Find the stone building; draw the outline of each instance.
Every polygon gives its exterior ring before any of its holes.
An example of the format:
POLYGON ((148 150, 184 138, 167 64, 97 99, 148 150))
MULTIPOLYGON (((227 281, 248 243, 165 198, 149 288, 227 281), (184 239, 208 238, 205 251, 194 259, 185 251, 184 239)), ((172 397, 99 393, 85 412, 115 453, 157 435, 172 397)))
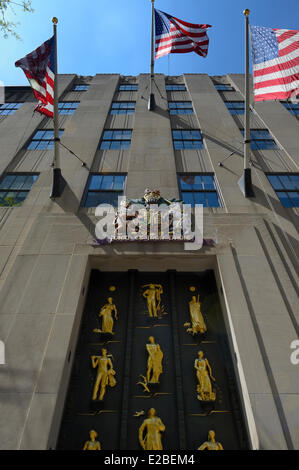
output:
POLYGON ((291 362, 291 343, 298 338, 298 237, 299 175, 298 103, 266 102, 253 105, 251 113, 251 164, 254 198, 245 198, 237 185, 243 169, 244 75, 211 76, 204 74, 187 74, 176 77, 156 74, 154 88, 156 109, 148 112, 149 75, 127 76, 98 74, 93 77, 59 74, 59 124, 61 131, 61 168, 66 185, 60 198, 51 201, 53 146, 53 121, 33 112, 36 103, 29 87, 6 87, 6 103, 0 106, 0 163, 1 169, 0 206, 0 339, 5 345, 5 364, 0 365, 0 449, 82 448, 90 430, 95 429, 103 449, 138 449, 138 432, 149 407, 154 407, 165 426, 162 438, 165 449, 196 449, 206 440, 211 428, 224 448, 299 449, 299 366, 291 362), (119 194, 135 200, 143 196, 145 188, 159 189, 164 198, 204 204, 204 239, 212 241, 196 251, 185 250, 182 241, 123 242, 99 245, 95 241, 95 207, 101 202, 114 202, 119 194), (104 403, 96 404, 90 402, 95 375, 89 356, 100 352, 104 344, 115 369, 116 386, 107 388, 104 403), (146 365, 145 343, 152 334, 164 352, 163 372, 159 386, 150 390, 150 395, 136 384, 146 365), (199 349, 204 351, 215 379, 216 403, 204 404, 196 394, 196 378, 193 365, 199 349), (151 323, 140 313, 146 304, 140 288, 154 283, 163 287, 164 316, 151 323), (201 309, 211 337, 187 333, 185 326, 193 290, 202 301, 201 309), (110 295, 117 308, 118 320, 114 319, 115 335, 108 338, 95 333, 98 313, 110 295))

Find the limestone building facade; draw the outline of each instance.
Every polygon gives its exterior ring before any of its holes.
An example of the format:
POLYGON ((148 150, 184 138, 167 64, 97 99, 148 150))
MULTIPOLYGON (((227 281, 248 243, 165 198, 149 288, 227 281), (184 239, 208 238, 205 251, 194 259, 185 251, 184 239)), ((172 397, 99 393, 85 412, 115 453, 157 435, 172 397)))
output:
MULTIPOLYGON (((0 449, 55 449, 57 446, 91 274, 95 270, 105 273, 136 271, 150 273, 182 272, 187 273, 213 271, 226 330, 249 448, 260 449, 299 449, 299 366, 291 362, 291 343, 298 338, 298 252, 299 162, 298 103, 268 102, 253 104, 251 114, 251 164, 254 198, 244 198, 237 184, 243 169, 244 75, 209 76, 205 74, 187 74, 175 77, 156 74, 154 88, 156 109, 148 112, 149 75, 123 76, 116 74, 99 74, 91 77, 59 74, 59 124, 61 131, 61 170, 66 183, 62 196, 54 201, 49 198, 52 183, 53 121, 34 112, 36 103, 29 87, 6 87, 6 103, 0 106, 0 228, 0 339, 5 345, 5 364, 0 365, 0 449), (95 206, 104 201, 113 202, 118 194, 135 199, 143 196, 145 188, 158 188, 164 198, 204 203, 204 238, 214 242, 196 251, 187 251, 180 242, 132 242, 97 246, 94 241, 95 206)), ((188 448, 182 437, 179 446, 188 448)))

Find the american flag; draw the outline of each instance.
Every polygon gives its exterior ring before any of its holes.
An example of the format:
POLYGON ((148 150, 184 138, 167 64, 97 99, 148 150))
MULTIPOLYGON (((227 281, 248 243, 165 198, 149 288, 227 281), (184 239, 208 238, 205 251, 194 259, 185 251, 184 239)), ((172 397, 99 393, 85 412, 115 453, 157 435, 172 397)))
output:
POLYGON ((161 11, 155 9, 155 57, 156 59, 170 53, 183 53, 194 52, 203 57, 206 57, 208 52, 209 39, 206 30, 212 26, 205 24, 201 25, 188 23, 161 11))
POLYGON ((35 97, 39 100, 39 104, 35 110, 45 115, 53 118, 54 114, 54 84, 55 74, 54 72, 55 68, 54 64, 55 58, 55 47, 54 36, 48 40, 35 50, 16 62, 14 66, 22 68, 33 90, 35 97))
POLYGON ((274 29, 266 27, 251 26, 251 42, 253 66, 253 73, 255 101, 287 99, 293 94, 295 90, 299 90, 299 31, 283 29, 274 29))

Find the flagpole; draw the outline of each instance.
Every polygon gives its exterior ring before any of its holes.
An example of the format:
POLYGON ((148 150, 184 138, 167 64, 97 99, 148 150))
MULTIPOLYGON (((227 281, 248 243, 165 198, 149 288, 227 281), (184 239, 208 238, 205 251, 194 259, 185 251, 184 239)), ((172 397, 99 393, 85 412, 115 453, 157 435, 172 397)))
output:
POLYGON ((155 0, 151 0, 152 4, 152 16, 151 37, 151 65, 150 86, 150 94, 148 104, 148 110, 153 111, 155 107, 155 99, 153 91, 154 71, 154 20, 155 13, 154 8, 154 4, 155 0))
POLYGON ((54 76, 55 74, 54 83, 54 114, 53 118, 54 124, 54 159, 53 172, 52 187, 50 198, 56 198, 61 196, 62 184, 61 172, 60 165, 60 148, 59 125, 58 98, 58 82, 57 49, 57 28, 58 20, 55 16, 54 18, 52 18, 54 38, 55 55, 54 62, 54 76))
POLYGON ((238 183, 240 188, 242 192, 245 197, 254 197, 251 178, 251 169, 249 168, 250 150, 250 145, 251 141, 250 136, 250 86, 249 63, 249 18, 250 10, 246 8, 243 12, 245 19, 245 108, 244 151, 244 167, 243 174, 238 183))

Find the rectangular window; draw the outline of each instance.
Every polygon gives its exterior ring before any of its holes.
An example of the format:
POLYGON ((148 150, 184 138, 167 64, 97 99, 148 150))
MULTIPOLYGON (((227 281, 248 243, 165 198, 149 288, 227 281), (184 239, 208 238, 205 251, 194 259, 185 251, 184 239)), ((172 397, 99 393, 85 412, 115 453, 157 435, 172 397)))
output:
POLYGON ((130 147, 132 132, 132 130, 127 130, 122 129, 118 130, 104 130, 102 138, 100 145, 100 150, 105 150, 112 149, 110 150, 123 149, 129 149, 130 147))
MULTIPOLYGON (((250 133, 251 145, 251 149, 254 150, 274 150, 278 148, 276 143, 272 136, 267 129, 251 129, 250 133)), ((244 130, 240 129, 243 135, 244 137, 244 130)))
MULTIPOLYGON (((49 150, 54 148, 54 130, 48 129, 39 129, 35 134, 31 140, 27 148, 29 150, 49 150)), ((63 133, 63 129, 59 129, 59 134, 60 138, 63 133)))
POLYGON ((79 104, 79 102, 77 101, 74 101, 70 102, 59 102, 58 104, 59 114, 62 115, 73 115, 75 112, 79 104))
POLYGON ((191 204, 192 208, 196 204, 201 204, 205 207, 219 207, 220 205, 215 185, 214 178, 213 174, 179 174, 178 176, 181 198, 185 204, 191 204))
POLYGON ((184 84, 166 84, 166 91, 186 91, 186 88, 184 84))
POLYGON ((12 102, 8 103, 0 104, 0 115, 10 115, 14 114, 16 110, 20 108, 22 106, 23 102, 12 102))
POLYGON ((245 111, 245 105, 244 101, 226 101, 225 104, 227 107, 231 115, 243 115, 245 111))
POLYGON ((115 114, 134 114, 135 110, 135 105, 136 103, 132 101, 128 101, 130 102, 113 102, 111 107, 110 114, 114 115, 115 114))
POLYGON ((194 110, 193 112, 192 102, 188 101, 169 101, 168 103, 170 116, 171 115, 180 114, 193 114, 194 110))
POLYGON ((23 174, 19 173, 8 173, 3 175, 0 184, 0 206, 6 206, 11 207, 16 206, 20 206, 27 196, 31 188, 37 179, 39 175, 37 174, 31 174, 27 173, 23 174))
POLYGON ((89 179, 87 193, 85 198, 84 207, 96 207, 100 204, 104 203, 112 205, 116 207, 118 204, 118 196, 122 196, 124 193, 126 175, 122 174, 91 174, 89 179))
POLYGON ((137 91, 138 89, 138 85, 136 84, 121 84, 119 87, 119 91, 137 91))
POLYGON ((76 84, 78 85, 74 85, 73 89, 70 91, 77 91, 75 92, 83 91, 87 91, 89 87, 89 85, 87 84, 76 84))
POLYGON ((192 149, 203 149, 203 144, 201 132, 200 130, 172 130, 173 141, 174 147, 175 150, 192 149))
POLYGON ((266 175, 269 181, 276 193, 281 202, 284 207, 299 207, 299 173, 281 173, 279 174, 273 173, 266 175))
POLYGON ((216 89, 216 90, 221 91, 235 91, 235 90, 231 85, 227 84, 218 83, 214 83, 214 85, 216 89))
POLYGON ((292 115, 299 116, 299 103, 283 102, 281 102, 283 105, 292 115))

